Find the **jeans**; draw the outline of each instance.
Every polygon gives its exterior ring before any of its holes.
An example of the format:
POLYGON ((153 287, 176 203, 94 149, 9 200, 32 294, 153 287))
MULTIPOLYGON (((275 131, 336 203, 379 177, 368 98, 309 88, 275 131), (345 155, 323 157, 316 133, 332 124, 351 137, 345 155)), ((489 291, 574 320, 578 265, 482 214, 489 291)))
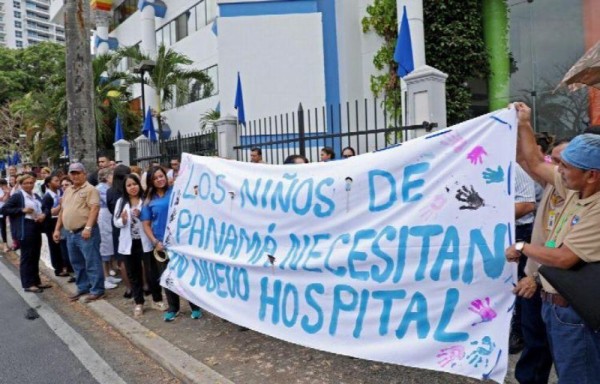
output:
POLYGON ((75 233, 67 232, 67 244, 70 261, 75 273, 76 283, 78 289, 78 293, 90 293, 94 295, 100 295, 104 293, 104 276, 99 248, 100 242, 100 234, 97 224, 92 229, 90 238, 87 240, 82 239, 82 231, 75 233))
POLYGON ((515 372, 515 377, 520 384, 547 384, 552 365, 552 356, 544 323, 542 316, 542 301, 540 295, 541 290, 539 287, 533 297, 529 299, 523 298, 521 307, 522 313, 521 325, 524 342, 524 348, 516 365, 515 372))
MULTIPOLYGON (((600 382, 600 333, 592 331, 584 322, 571 306, 563 307, 544 302, 542 308, 542 315, 545 323, 557 373, 559 377, 559 384, 595 384, 600 382)), ((597 305, 597 303, 590 303, 590 305, 597 305)))

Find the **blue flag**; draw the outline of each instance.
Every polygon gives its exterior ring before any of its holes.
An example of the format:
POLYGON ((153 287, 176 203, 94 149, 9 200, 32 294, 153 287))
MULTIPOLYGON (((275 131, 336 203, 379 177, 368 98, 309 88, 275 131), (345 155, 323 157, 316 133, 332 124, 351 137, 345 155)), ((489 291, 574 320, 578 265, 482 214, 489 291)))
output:
POLYGON ((153 121, 151 112, 151 108, 148 108, 148 109, 144 122, 142 129, 142 134, 149 138, 151 142, 158 142, 157 138, 156 133, 154 129, 153 121))
POLYGON ((13 159, 12 160, 14 165, 20 164, 21 160, 19 152, 15 151, 13 155, 13 159))
POLYGON ((398 36, 393 58, 398 64, 398 68, 397 72, 398 76, 402 78, 414 70, 414 64, 410 31, 406 8, 406 6, 404 6, 400 30, 398 36))
POLYGON ((124 134, 119 116, 117 116, 116 121, 115 132, 114 141, 116 142, 124 139, 124 134))
POLYGON ((64 151, 66 157, 69 157, 69 150, 68 139, 67 134, 64 134, 63 137, 61 144, 62 147, 64 151))
POLYGON ((244 126, 246 125, 244 105, 242 88, 241 79, 238 71, 237 84, 236 93, 234 107, 237 111, 238 115, 238 123, 244 126))

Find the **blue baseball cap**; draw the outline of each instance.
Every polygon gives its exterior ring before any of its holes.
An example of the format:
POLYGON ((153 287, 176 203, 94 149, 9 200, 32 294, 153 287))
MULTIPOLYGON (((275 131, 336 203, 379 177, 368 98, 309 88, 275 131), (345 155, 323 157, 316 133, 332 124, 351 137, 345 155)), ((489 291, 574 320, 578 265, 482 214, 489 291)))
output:
POLYGON ((564 162, 575 167, 585 170, 592 170, 590 169, 600 170, 600 135, 592 134, 582 134, 575 137, 561 153, 561 157, 564 162))

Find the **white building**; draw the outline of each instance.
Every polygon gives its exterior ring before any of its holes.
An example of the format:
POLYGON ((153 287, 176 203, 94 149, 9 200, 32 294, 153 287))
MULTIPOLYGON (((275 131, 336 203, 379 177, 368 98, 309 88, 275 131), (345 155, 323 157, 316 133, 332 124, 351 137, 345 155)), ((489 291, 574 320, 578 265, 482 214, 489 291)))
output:
POLYGON ((46 41, 64 43, 64 26, 55 24, 50 21, 50 0, 0 0, 0 45, 12 48, 20 48, 46 41))
MULTIPOLYGON (((382 44, 374 33, 363 33, 361 21, 370 0, 164 0, 166 10, 164 17, 148 18, 149 11, 154 16, 154 5, 161 1, 116 0, 112 6, 109 36, 117 39, 119 46, 139 45, 148 54, 161 43, 190 57, 194 62, 193 67, 206 71, 213 81, 213 89, 192 89, 185 105, 171 108, 164 113, 172 130, 183 134, 197 131, 200 117, 206 110, 220 108, 221 115, 237 113, 233 109, 238 71, 243 85, 246 121, 294 111, 300 102, 307 108, 319 108, 371 96, 370 75, 377 72, 372 63, 374 53, 382 44), (138 9, 138 2, 145 8, 142 12, 138 9)), ((51 19, 56 22, 62 22, 65 0, 52 0, 51 19)))

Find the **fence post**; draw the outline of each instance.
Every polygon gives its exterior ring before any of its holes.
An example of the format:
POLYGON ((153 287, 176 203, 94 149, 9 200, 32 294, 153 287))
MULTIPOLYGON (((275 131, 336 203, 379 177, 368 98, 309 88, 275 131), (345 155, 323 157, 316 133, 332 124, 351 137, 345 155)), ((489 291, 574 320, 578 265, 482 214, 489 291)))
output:
POLYGON ((297 112, 298 120, 298 142, 300 155, 305 156, 306 156, 305 139, 304 115, 304 113, 302 105, 300 102, 298 109, 298 114, 297 112))
MULTIPOLYGON (((436 123, 439 129, 446 128, 447 121, 446 116, 446 89, 445 85, 448 75, 428 65, 423 65, 404 77, 407 87, 408 125, 417 125, 426 121, 436 123)), ((421 136, 426 134, 425 128, 415 131, 416 136, 421 136)))
MULTIPOLYGON (((182 143, 181 132, 179 131, 178 130, 177 137, 177 152, 178 156, 181 156, 182 152, 183 154, 182 143)), ((170 159, 169 160, 170 162, 170 159)))
POLYGON ((237 144, 238 140, 237 117, 230 115, 221 118, 215 122, 217 134, 217 142, 218 156, 223 158, 236 159, 236 154, 234 148, 237 144))
POLYGON ((125 165, 130 166, 130 151, 131 143, 123 139, 117 140, 119 141, 112 143, 115 150, 115 160, 118 164, 120 162, 125 165))

